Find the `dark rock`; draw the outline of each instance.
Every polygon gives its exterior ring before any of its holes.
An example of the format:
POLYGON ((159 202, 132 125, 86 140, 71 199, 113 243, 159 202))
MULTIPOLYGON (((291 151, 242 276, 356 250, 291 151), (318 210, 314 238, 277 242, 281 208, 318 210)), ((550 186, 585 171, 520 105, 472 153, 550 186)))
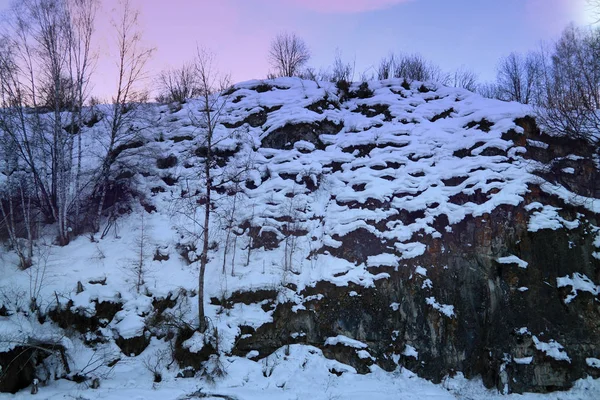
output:
POLYGON ((172 154, 164 158, 158 158, 156 162, 157 168, 161 169, 165 169, 175 167, 178 162, 178 158, 174 155, 172 154))
POLYGON ((450 117, 454 110, 455 109, 451 108, 447 110, 446 110, 441 113, 436 115, 429 120, 432 122, 434 122, 440 119, 444 119, 450 117))
POLYGON ((15 393, 29 386, 32 382, 35 376, 35 349, 26 347, 17 347, 9 351, 0 353, 0 365, 1 369, 0 382, 0 392, 15 393))
POLYGON ((333 134, 338 133, 344 126, 325 119, 325 120, 313 123, 308 123, 288 124, 271 132, 269 135, 262 140, 262 147, 280 149, 292 149, 294 143, 300 140, 307 141, 314 144, 318 149, 325 148, 318 136, 322 134, 333 134))
POLYGON ((142 353, 150 343, 150 335, 145 332, 139 336, 137 336, 130 338, 125 338, 118 336, 115 341, 117 345, 126 356, 130 356, 132 355, 136 356, 142 353))
MULTIPOLYGON (((506 384, 510 392, 563 390, 570 388, 573 381, 590 373, 584 358, 598 355, 595 344, 600 342, 600 306, 593 296, 581 293, 568 305, 563 300, 571 288, 561 291, 555 287, 556 278, 578 272, 597 279, 600 263, 589 256, 594 235, 585 236, 585 226, 572 230, 543 230, 530 233, 527 228, 528 213, 520 207, 500 206, 489 215, 466 218, 440 239, 428 239, 426 254, 397 269, 385 269, 391 279, 376 281, 375 288, 338 287, 323 281, 301 293, 305 297, 323 294, 321 298, 305 303, 306 310, 292 312, 290 304, 279 304, 273 313, 273 322, 260 327, 238 341, 234 353, 244 355, 251 350, 258 350, 262 358, 282 346, 294 343, 306 343, 322 348, 326 355, 351 365, 361 372, 368 372, 368 363, 356 358, 354 350, 324 347, 327 337, 342 335, 364 342, 380 367, 392 370, 391 356, 397 354, 404 365, 423 377, 439 383, 444 376, 460 371, 470 378, 481 376, 485 385, 503 390, 506 384), (524 326, 542 341, 556 340, 564 347, 572 362, 554 360, 535 348, 530 336, 515 333, 524 326), (454 305, 454 317, 443 315, 426 302, 430 296, 440 303, 454 305), (493 260, 511 253, 529 263, 527 269, 493 260), (427 275, 434 283, 431 289, 423 289, 423 277, 414 274, 415 265, 429 266, 427 275), (418 359, 401 356, 406 344, 414 346, 419 353, 418 359), (533 356, 531 365, 516 364, 511 358, 533 356), (349 296, 349 291, 357 291, 361 296, 349 296), (528 287, 527 292, 518 291, 518 287, 528 287)), ((339 249, 327 249, 339 257, 362 264, 369 255, 383 253, 385 244, 370 233, 358 230, 339 239, 345 242, 339 249)), ((539 192, 533 191, 527 201, 534 201, 539 192)), ((443 227, 448 221, 439 220, 443 227)))
POLYGON ((211 355, 216 354, 216 349, 209 343, 205 343, 201 350, 196 353, 190 351, 182 345, 187 340, 192 337, 195 331, 189 328, 182 328, 177 335, 173 355, 179 366, 185 370, 193 371, 193 374, 201 369, 203 363, 210 359, 211 355))
POLYGON ((86 312, 72 309, 72 303, 70 300, 66 307, 58 307, 53 309, 48 312, 48 316, 63 329, 74 329, 81 333, 93 332, 97 331, 99 327, 107 325, 122 308, 122 304, 108 301, 100 302, 96 302, 95 306, 96 312, 90 315, 86 312))

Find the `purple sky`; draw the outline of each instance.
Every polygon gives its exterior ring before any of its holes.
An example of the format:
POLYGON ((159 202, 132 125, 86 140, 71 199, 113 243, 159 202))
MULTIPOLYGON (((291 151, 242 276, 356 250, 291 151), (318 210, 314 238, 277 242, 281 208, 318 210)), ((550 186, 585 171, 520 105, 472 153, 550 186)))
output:
MULTIPOLYGON (((345 61, 356 62, 356 80, 360 73, 376 65, 379 59, 390 52, 418 52, 448 71, 464 65, 476 71, 482 80, 492 80, 497 60, 511 51, 524 51, 534 48, 543 40, 554 39, 570 21, 580 24, 590 23, 585 0, 214 0, 133 0, 133 4, 140 9, 145 43, 157 49, 148 69, 151 75, 168 66, 177 66, 193 57, 197 43, 212 50, 222 71, 231 73, 234 82, 256 78, 264 78, 269 69, 266 57, 270 41, 277 33, 285 30, 296 33, 306 41, 312 52, 311 65, 318 68, 332 63, 337 48, 345 61)), ((110 57, 112 34, 109 23, 110 11, 118 4, 117 0, 103 0, 98 32, 99 56, 94 92, 102 97, 108 97, 113 88, 114 57, 110 57)), ((0 9, 7 7, 9 0, 0 0, 0 9)))

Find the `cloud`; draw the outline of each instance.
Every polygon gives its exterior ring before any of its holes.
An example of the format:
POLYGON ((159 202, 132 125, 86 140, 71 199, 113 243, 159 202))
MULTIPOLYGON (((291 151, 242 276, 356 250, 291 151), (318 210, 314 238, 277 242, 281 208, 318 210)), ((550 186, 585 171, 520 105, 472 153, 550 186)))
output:
POLYGON ((303 8, 323 13, 358 13, 372 11, 387 8, 399 4, 408 2, 413 0, 287 0, 297 7, 303 8))

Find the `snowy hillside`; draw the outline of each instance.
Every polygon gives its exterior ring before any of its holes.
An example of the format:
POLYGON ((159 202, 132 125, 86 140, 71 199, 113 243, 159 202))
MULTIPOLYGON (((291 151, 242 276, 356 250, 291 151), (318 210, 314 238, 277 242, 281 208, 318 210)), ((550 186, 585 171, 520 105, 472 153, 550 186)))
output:
MULTIPOLYGON (((34 266, 20 271, 16 254, 7 249, 0 257, 0 379, 19 352, 39 361, 36 377, 42 381, 41 398, 62 398, 67 394, 82 398, 186 398, 199 390, 238 399, 291 398, 479 398, 514 393, 573 389, 567 394, 526 394, 524 398, 600 398, 600 342, 600 202, 597 198, 600 163, 597 151, 582 142, 540 134, 526 106, 486 99, 465 90, 399 80, 354 84, 344 91, 333 84, 284 78, 240 83, 223 95, 224 110, 216 130, 209 259, 203 298, 211 328, 205 336, 197 332, 198 278, 205 202, 203 172, 206 151, 199 99, 180 105, 144 105, 137 124, 142 134, 138 145, 123 149, 99 234, 79 236, 62 248, 52 243, 52 226, 43 227, 49 233, 36 244, 34 266), (41 303, 39 316, 28 309, 31 296, 41 303), (98 390, 89 388, 96 377, 101 381, 98 390)), ((97 120, 81 132, 90 157, 83 162, 87 171, 97 170, 104 109, 97 108, 97 120)), ((26 388, 35 374, 26 360, 11 379, 25 379, 11 387, 26 388)), ((29 396, 25 388, 16 397, 29 396)))

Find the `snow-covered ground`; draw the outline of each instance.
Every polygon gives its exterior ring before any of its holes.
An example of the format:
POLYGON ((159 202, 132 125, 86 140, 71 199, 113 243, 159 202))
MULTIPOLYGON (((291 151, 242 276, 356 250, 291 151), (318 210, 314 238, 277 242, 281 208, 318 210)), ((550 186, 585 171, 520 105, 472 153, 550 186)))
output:
MULTIPOLYGON (((404 368, 390 373, 373 366, 370 374, 358 375, 349 366, 324 358, 319 348, 301 345, 291 345, 287 354, 285 349, 280 349, 270 356, 257 362, 237 357, 221 357, 225 376, 215 378, 214 382, 199 378, 177 378, 174 372, 163 373, 163 381, 153 384, 153 376, 143 365, 142 360, 151 359, 154 353, 166 347, 164 343, 155 340, 142 355, 134 358, 128 358, 116 364, 98 389, 90 389, 87 384, 78 384, 65 380, 53 382, 48 387, 41 387, 36 398, 50 399, 157 400, 169 400, 193 398, 255 400, 313 399, 318 400, 342 399, 357 400, 368 398, 380 400, 419 399, 437 399, 441 400, 462 399, 582 400, 600 398, 600 384, 596 381, 588 379, 578 381, 570 391, 545 394, 503 395, 494 390, 486 390, 479 380, 468 381, 459 374, 436 385, 418 377, 404 368), (332 369, 341 375, 333 374, 332 369)), ((14 395, 0 393, 0 399, 19 399, 32 398, 28 391, 23 391, 14 395)))

